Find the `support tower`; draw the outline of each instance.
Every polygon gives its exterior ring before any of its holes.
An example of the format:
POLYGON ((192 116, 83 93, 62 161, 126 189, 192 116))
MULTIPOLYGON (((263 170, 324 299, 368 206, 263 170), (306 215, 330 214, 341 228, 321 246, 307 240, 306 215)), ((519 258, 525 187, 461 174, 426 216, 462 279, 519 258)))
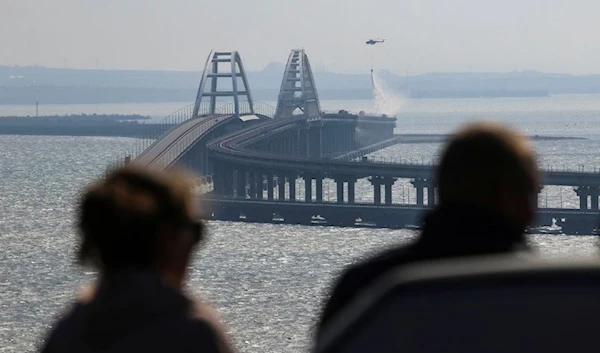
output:
POLYGON ((303 49, 294 49, 290 54, 285 70, 279 95, 275 116, 275 118, 287 118, 295 115, 302 115, 309 119, 318 119, 321 115, 320 105, 314 79, 308 58, 303 49))
POLYGON ((234 113, 238 118, 240 115, 240 105, 239 96, 246 96, 248 107, 246 113, 254 114, 254 108, 249 86, 240 55, 236 50, 229 52, 211 52, 207 59, 199 86, 194 108, 193 116, 198 116, 203 97, 208 97, 210 100, 209 114, 213 115, 217 113, 217 97, 233 97, 234 113), (205 92, 205 86, 210 79, 210 90, 205 92), (243 89, 239 87, 238 77, 242 78, 243 89), (219 83, 230 80, 224 89, 219 83), (225 80, 217 80, 220 78, 225 80))

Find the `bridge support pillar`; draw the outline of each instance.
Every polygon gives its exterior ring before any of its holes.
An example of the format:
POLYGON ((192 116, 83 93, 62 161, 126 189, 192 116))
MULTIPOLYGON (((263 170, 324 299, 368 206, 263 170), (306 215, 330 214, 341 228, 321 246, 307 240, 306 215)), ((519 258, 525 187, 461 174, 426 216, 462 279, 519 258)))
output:
POLYGON ((261 200, 263 199, 264 195, 264 186, 263 184, 264 180, 262 172, 257 172, 255 173, 256 193, 256 199, 261 200))
POLYGON ((252 171, 249 171, 248 174, 249 194, 250 198, 252 199, 256 199, 257 195, 257 191, 256 184, 257 186, 256 179, 256 173, 252 171))
POLYGON ((236 197, 239 199, 246 199, 246 172, 242 169, 237 168, 237 172, 236 177, 237 178, 236 197))
POLYGON ((587 194, 581 194, 583 195, 579 195, 580 199, 580 209, 582 210, 586 210, 588 207, 588 198, 587 194))
POLYGON ((283 173, 279 173, 278 176, 278 197, 280 201, 284 201, 285 199, 285 185, 286 181, 284 180, 286 179, 283 173))
POLYGON ((356 180, 348 180, 348 203, 350 204, 354 204, 355 202, 355 186, 356 180))
POLYGON ((590 187, 591 207, 592 210, 599 210, 599 203, 600 189, 597 187, 590 187))
MULTIPOLYGON (((539 198, 540 194, 542 191, 544 187, 545 186, 540 186, 538 187, 538 191, 535 195, 534 205, 536 209, 540 208, 539 198)), ((587 198, 586 200, 586 205, 587 203, 587 198)))
POLYGON ((308 175, 306 175, 304 176, 305 188, 305 202, 312 202, 312 176, 308 175))
POLYGON ((222 195, 221 187, 222 183, 222 179, 220 166, 216 161, 213 165, 212 182, 213 180, 213 190, 214 194, 218 195, 222 195))
POLYGON ((267 180, 267 196, 268 200, 272 201, 274 198, 274 184, 273 175, 272 173, 268 173, 266 174, 267 180))
POLYGON ((296 177, 295 175, 291 175, 287 178, 289 178, 289 200, 291 201, 295 201, 296 199, 296 177))
POLYGON ((318 203, 322 203, 323 201, 323 177, 321 176, 316 176, 316 200, 318 203))
POLYGON ((395 182, 398 179, 392 178, 383 178, 383 182, 385 190, 384 189, 385 203, 387 205, 391 205, 392 203, 392 187, 395 182))
POLYGON ((342 179, 336 179, 335 182, 336 182, 337 192, 337 203, 344 203, 344 180, 342 179))
POLYGON ((433 183, 429 183, 427 186, 427 204, 430 206, 434 206, 435 204, 435 194, 436 196, 435 190, 435 186, 433 183))
POLYGON ((416 199, 417 205, 424 205, 424 189, 427 185, 427 180, 423 179, 414 179, 411 183, 416 189, 416 199))
POLYGON ((580 210, 587 210, 588 208, 588 197, 590 194, 590 188, 587 186, 579 186, 574 188, 575 192, 579 196, 580 200, 580 210))
POLYGON ((373 200, 374 198, 374 204, 381 204, 381 192, 382 178, 377 176, 373 176, 372 178, 368 179, 371 183, 373 185, 374 195, 373 200))
POLYGON ((337 190, 337 203, 344 203, 345 201, 350 204, 355 203, 355 189, 356 177, 345 176, 347 177, 339 177, 335 179, 337 190), (347 199, 344 198, 344 183, 347 183, 347 199))
POLYGON ((381 204, 381 184, 379 183, 373 185, 374 187, 374 203, 377 204, 381 204))
POLYGON ((228 166, 222 165, 221 164, 220 168, 222 172, 222 186, 221 191, 222 189, 222 195, 229 197, 233 197, 234 195, 233 168, 228 166))

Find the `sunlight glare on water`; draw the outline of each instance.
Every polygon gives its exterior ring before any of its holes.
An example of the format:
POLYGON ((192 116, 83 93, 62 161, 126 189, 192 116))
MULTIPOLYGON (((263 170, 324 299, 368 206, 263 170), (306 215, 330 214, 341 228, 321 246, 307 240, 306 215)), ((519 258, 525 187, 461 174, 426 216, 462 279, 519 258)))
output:
MULTIPOLYGON (((77 287, 95 276, 92 271, 77 268, 73 263, 75 236, 73 225, 75 202, 82 187, 93 178, 102 174, 106 165, 118 154, 129 149, 135 140, 122 138, 84 137, 0 136, 0 176, 2 183, 0 234, 0 309, 0 352, 24 352, 36 350, 52 322, 74 298, 77 287)), ((190 274, 189 290, 199 293, 218 308, 241 352, 304 352, 309 345, 311 328, 324 294, 335 275, 345 266, 381 248, 410 241, 416 234, 408 230, 368 229, 249 224, 228 222, 209 222, 209 243, 196 258, 190 274)), ((586 136, 588 140, 542 141, 536 143, 542 164, 576 166, 580 164, 600 166, 600 133, 597 127, 589 128, 595 116, 589 107, 595 104, 580 98, 553 97, 547 99, 549 111, 511 112, 524 104, 514 101, 496 112, 526 132, 586 136), (569 109, 581 105, 581 109, 568 114, 555 107, 555 99, 569 109), (569 127, 574 116, 580 118, 578 127, 569 127), (554 124, 545 124, 544 115, 554 124)), ((419 112, 415 107, 425 102, 408 102, 398 119, 398 132, 446 132, 463 121, 465 107, 445 114, 435 112, 460 103, 431 101, 429 109, 434 113, 419 112)), ((597 237, 576 236, 535 235, 530 237, 535 248, 541 255, 574 259, 597 255, 597 237)), ((388 158, 433 159, 441 144, 407 144, 392 147, 377 153, 388 158)), ((357 200, 372 201, 372 189, 368 182, 357 184, 357 200)), ((503 101, 483 100, 471 104, 471 111, 497 106, 503 101)), ((410 185, 394 185, 396 202, 402 200, 401 188, 410 185)), ((574 192, 567 188, 561 191, 565 199, 574 192)), ((557 202, 558 194, 551 194, 549 202, 557 202)))

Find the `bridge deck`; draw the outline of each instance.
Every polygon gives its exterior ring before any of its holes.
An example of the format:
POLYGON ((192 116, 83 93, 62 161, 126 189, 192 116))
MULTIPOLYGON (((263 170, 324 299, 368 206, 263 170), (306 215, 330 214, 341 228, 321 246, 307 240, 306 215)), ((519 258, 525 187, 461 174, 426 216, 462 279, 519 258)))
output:
MULTIPOLYGON (((260 138, 260 134, 251 130, 244 130, 235 134, 229 135, 210 144, 209 148, 218 159, 236 165, 277 170, 297 170, 309 173, 317 173, 329 176, 340 175, 353 176, 358 179, 373 176, 413 179, 419 178, 430 179, 434 176, 435 165, 427 164, 389 163, 370 160, 357 162, 343 159, 317 158, 310 158, 294 156, 283 156, 279 154, 270 154, 263 151, 256 151, 245 148, 243 142, 252 139, 260 138)), ((600 172, 567 171, 555 170, 540 170, 543 185, 585 186, 600 187, 600 172)), ((268 125, 262 125, 261 130, 268 130, 268 125)), ((283 128, 283 122, 279 122, 279 129, 283 128)), ((289 124, 297 124, 297 121, 289 121, 289 124)))
POLYGON ((362 148, 356 150, 340 154, 334 156, 334 159, 350 161, 367 155, 394 145, 402 142, 401 138, 397 136, 394 137, 362 148))
POLYGON ((184 122, 178 125, 164 134, 138 156, 134 160, 135 163, 143 166, 164 168, 170 165, 174 162, 192 145, 204 134, 218 125, 226 122, 232 118, 232 116, 220 115, 214 115, 207 117, 195 117, 184 122))

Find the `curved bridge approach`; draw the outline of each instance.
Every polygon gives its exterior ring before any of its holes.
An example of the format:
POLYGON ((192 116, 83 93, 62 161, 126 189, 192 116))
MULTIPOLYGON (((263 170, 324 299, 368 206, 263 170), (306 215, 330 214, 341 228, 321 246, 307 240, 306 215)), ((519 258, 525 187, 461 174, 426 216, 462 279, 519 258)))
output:
POLYGON ((203 175, 208 175, 212 173, 205 146, 207 142, 220 135, 272 118, 275 109, 263 103, 254 104, 254 108, 258 113, 254 114, 242 109, 240 117, 227 110, 233 106, 227 105, 210 115, 194 116, 176 125, 156 139, 153 143, 133 159, 135 163, 147 167, 166 169, 178 164, 203 175))
MULTIPOLYGON (((309 151, 304 151, 294 147, 299 139, 293 140, 297 132, 322 129, 331 124, 338 134, 348 131, 357 131, 356 126, 381 123, 378 117, 356 116, 340 114, 322 117, 318 124, 303 118, 293 118, 274 120, 221 137, 209 143, 209 155, 215 165, 213 193, 205 198, 213 205, 211 216, 221 219, 270 222, 281 221, 305 224, 314 223, 315 218, 325 217, 326 221, 317 222, 335 225, 356 225, 359 220, 373 226, 396 227, 419 223, 421 215, 435 204, 435 194, 434 165, 349 160, 343 157, 349 153, 333 153, 314 156, 310 154, 310 148, 322 150, 327 141, 343 141, 349 138, 334 138, 321 132, 321 146, 310 144, 310 134, 306 135, 309 151), (393 204, 393 186, 398 179, 408 179, 416 190, 415 204, 393 204), (373 188, 373 204, 360 204, 355 202, 356 184, 359 179, 368 179, 373 188), (333 204, 323 199, 324 179, 331 179, 335 184, 335 200, 333 204), (299 196, 296 191, 298 178, 304 181, 304 195, 299 196), (355 128, 344 130, 344 124, 355 128)), ((550 225, 555 222, 571 233, 591 234, 598 220, 600 188, 600 173, 580 170, 540 170, 544 185, 571 186, 580 200, 580 209, 539 208, 537 225, 550 225)), ((369 150, 370 145, 363 146, 353 135, 349 139, 353 142, 349 149, 354 151, 369 150)), ((392 137, 387 139, 381 138, 380 143, 390 141, 397 144, 401 139, 392 137)))

